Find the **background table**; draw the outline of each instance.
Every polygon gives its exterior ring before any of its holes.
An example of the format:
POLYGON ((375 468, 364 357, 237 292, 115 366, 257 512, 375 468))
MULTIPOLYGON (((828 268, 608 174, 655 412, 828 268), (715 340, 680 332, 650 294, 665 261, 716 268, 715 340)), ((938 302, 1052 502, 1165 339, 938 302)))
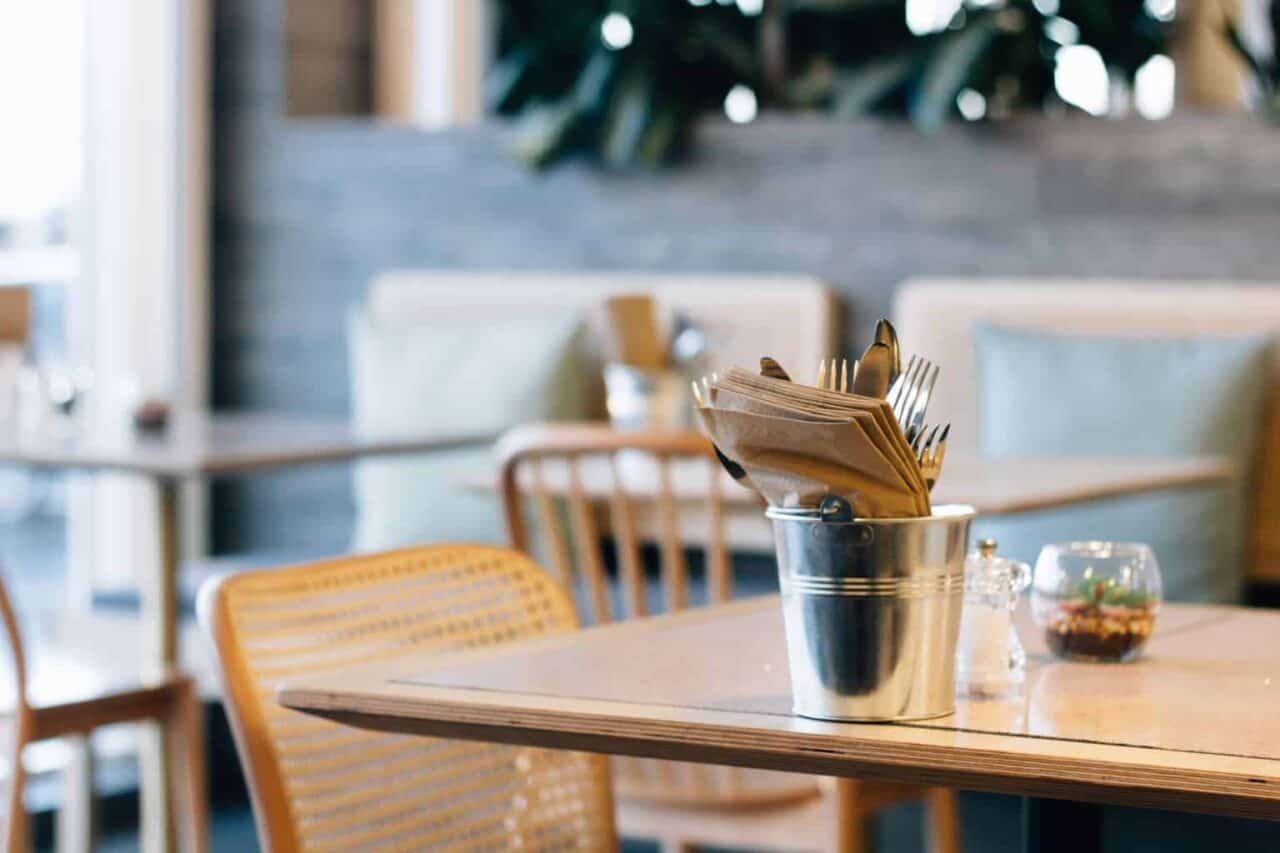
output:
MULTIPOLYGON (((179 486, 185 481, 312 463, 339 461, 369 456, 421 452, 489 444, 495 435, 454 435, 406 434, 379 437, 357 435, 346 422, 277 413, 218 413, 182 412, 175 414, 165 432, 152 435, 135 432, 123 424, 101 425, 89 420, 74 425, 74 433, 52 429, 26 433, 0 432, 0 462, 64 470, 125 472, 143 477, 154 483, 156 520, 161 556, 156 574, 139 578, 143 647, 141 658, 144 677, 162 679, 175 669, 177 660, 177 605, 175 589, 180 553, 177 518, 179 486)), ((169 811, 164 784, 167 762, 159 737, 149 736, 142 741, 142 791, 145 803, 143 841, 147 850, 163 850, 169 811)))
POLYGON ((1023 611, 1018 626, 1030 656, 1024 696, 1010 701, 960 701, 954 716, 908 724, 837 724, 792 716, 779 599, 768 597, 583 631, 511 647, 344 672, 284 685, 279 699, 286 706, 357 726, 408 733, 909 782, 1068 800, 1210 812, 1256 818, 1280 817, 1280 613, 1239 608, 1165 605, 1145 659, 1130 665, 1077 664, 1052 659, 1023 611))
MULTIPOLYGON (((1218 457, 1198 457, 1178 459, 1088 458, 1017 458, 985 459, 960 456, 947 457, 944 471, 931 496, 934 504, 959 503, 973 505, 979 514, 996 515, 1013 514, 1156 490, 1190 487, 1229 481, 1236 473, 1230 460, 1218 457)), ((607 459, 589 456, 581 461, 581 479, 586 493, 605 501, 612 493, 612 473, 607 459)), ((673 465, 671 490, 679 499, 704 499, 709 485, 701 466, 673 465)), ((630 493, 637 498, 658 495, 656 468, 645 471, 644 466, 632 466, 622 475, 630 493)), ((760 500, 754 491, 738 484, 724 473, 721 492, 727 505, 756 509, 760 500)), ((567 494, 567 478, 563 469, 551 467, 544 475, 545 488, 552 494, 567 494)), ((462 484, 477 490, 497 490, 497 477, 491 472, 464 478, 462 484)))
MULTIPOLYGON (((1237 473, 1230 460, 1214 457, 1176 459, 1036 458, 983 459, 954 455, 947 458, 943 473, 932 494, 934 504, 955 503, 973 505, 980 515, 1009 515, 1158 490, 1186 488, 1229 482, 1237 473)), ((719 490, 724 500, 725 538, 731 547, 741 550, 773 552, 772 532, 762 513, 759 496, 724 474, 719 490)), ((671 489, 676 499, 688 505, 681 518, 681 532, 694 542, 704 541, 701 526, 709 486, 703 465, 675 462, 671 465, 671 489)), ((626 491, 638 502, 636 523, 641 535, 658 528, 643 512, 644 498, 656 498, 659 492, 657 467, 632 463, 621 470, 626 491)), ((612 495, 614 482, 608 458, 586 455, 579 464, 582 486, 588 496, 605 503, 612 495)), ((567 495, 569 478, 564 466, 548 464, 542 474, 544 486, 550 495, 567 495)), ((462 478, 461 485, 476 490, 497 491, 497 474, 489 471, 462 478)))

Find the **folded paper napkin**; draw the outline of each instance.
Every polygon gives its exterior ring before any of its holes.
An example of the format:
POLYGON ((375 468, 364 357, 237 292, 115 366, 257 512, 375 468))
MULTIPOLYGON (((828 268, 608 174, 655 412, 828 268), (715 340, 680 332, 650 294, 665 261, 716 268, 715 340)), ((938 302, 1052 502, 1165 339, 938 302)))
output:
POLYGON ((906 438, 887 401, 879 398, 819 389, 734 368, 707 383, 699 409, 700 416, 720 454, 744 468, 751 485, 774 507, 816 507, 824 496, 835 494, 848 500, 859 517, 872 518, 929 516, 929 491, 906 438))

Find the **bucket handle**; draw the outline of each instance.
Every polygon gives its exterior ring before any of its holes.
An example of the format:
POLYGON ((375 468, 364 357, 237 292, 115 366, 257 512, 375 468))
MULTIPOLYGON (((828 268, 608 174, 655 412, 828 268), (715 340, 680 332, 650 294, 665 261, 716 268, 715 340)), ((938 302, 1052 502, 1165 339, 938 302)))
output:
POLYGON ((853 521, 853 513, 851 505, 846 499, 837 495, 826 495, 819 505, 819 517, 825 523, 846 523, 853 521))

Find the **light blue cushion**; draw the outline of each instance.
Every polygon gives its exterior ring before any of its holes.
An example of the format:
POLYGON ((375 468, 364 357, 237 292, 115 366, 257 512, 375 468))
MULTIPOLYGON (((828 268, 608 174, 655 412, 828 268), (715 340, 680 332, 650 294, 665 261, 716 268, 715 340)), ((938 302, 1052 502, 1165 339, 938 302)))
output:
MULTIPOLYGON (((1043 456, 1136 457, 1228 456, 1247 471, 1255 453, 1269 379, 1271 338, 1265 336, 1145 338, 1060 334, 979 324, 975 331, 982 453, 989 457, 1043 456)), ((975 526, 975 536, 996 536, 1003 554, 1032 562, 1045 542, 1080 539, 1145 541, 1153 546, 1161 565, 1167 599, 1189 601, 1235 601, 1243 584, 1242 548, 1247 510, 1247 484, 1243 479, 1228 485, 1156 492, 1014 517, 982 519, 975 526)))
MULTIPOLYGON (((354 425, 359 432, 370 435, 496 433, 521 423, 543 420, 577 420, 593 416, 591 384, 600 380, 583 359, 583 319, 579 312, 541 313, 516 321, 456 323, 378 322, 360 310, 349 319, 354 425)), ((434 541, 501 542, 504 526, 497 496, 459 487, 460 479, 496 470, 488 447, 362 461, 356 465, 354 486, 357 514, 354 547, 361 552, 434 541)))

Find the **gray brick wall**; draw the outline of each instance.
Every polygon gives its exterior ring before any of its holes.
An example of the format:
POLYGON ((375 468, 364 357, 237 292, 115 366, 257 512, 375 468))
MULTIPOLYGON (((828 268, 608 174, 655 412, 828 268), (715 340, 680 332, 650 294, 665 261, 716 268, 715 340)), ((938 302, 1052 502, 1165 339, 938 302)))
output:
MULTIPOLYGON (((533 175, 507 157, 508 131, 496 126, 438 133, 351 119, 287 119, 283 114, 282 13, 274 0, 218 2, 215 53, 214 389, 218 406, 286 408, 339 415, 347 413, 344 315, 376 272, 394 267, 792 272, 817 273, 841 290, 859 333, 888 308, 893 287, 905 277, 925 274, 1280 279, 1280 135, 1243 118, 1185 116, 1170 122, 1028 121, 997 127, 954 127, 932 137, 892 123, 837 124, 820 118, 770 118, 744 128, 711 122, 700 129, 696 159, 662 173, 603 174, 580 163, 533 175)), ((339 468, 279 474, 219 489, 216 540, 224 548, 301 545, 337 550, 347 542, 351 512, 348 474, 339 468)))

